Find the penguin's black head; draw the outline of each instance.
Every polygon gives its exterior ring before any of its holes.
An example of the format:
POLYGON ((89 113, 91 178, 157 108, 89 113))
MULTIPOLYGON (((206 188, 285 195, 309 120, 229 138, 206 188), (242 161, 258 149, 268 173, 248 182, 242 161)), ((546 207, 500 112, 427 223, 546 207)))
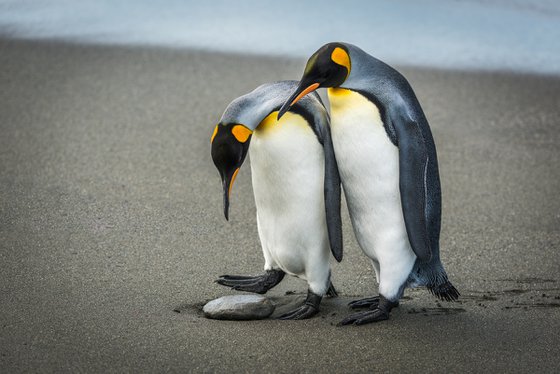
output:
POLYGON ((248 151, 252 131, 245 126, 240 124, 220 124, 215 127, 214 132, 211 138, 211 155, 214 163, 220 174, 223 186, 223 192, 224 214, 227 221, 229 217, 229 198, 232 186, 248 151))
POLYGON ((328 87, 337 87, 344 83, 350 73, 351 67, 351 63, 348 49, 343 43, 328 43, 315 52, 309 59, 305 68, 304 73, 300 81, 298 86, 288 100, 284 103, 279 112, 278 119, 293 106, 296 102, 309 93, 319 88, 328 87))

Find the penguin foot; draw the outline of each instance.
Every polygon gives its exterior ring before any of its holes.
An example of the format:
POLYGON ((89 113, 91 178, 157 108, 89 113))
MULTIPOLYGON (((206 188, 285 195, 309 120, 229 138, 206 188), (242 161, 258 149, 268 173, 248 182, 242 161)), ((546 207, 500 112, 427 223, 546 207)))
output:
POLYGON ((290 312, 284 314, 277 319, 284 320, 297 320, 306 319, 311 317, 318 313, 318 309, 317 309, 312 306, 304 304, 298 308, 290 312))
POLYGON ((319 312, 319 306, 322 299, 322 296, 315 294, 310 290, 308 290, 308 294, 306 299, 303 305, 289 312, 282 315, 277 319, 284 320, 298 320, 310 318, 319 312))
MULTIPOLYGON (((349 303, 348 306, 353 309, 369 308, 371 309, 375 308, 379 305, 380 295, 372 297, 356 300, 355 300, 349 303)), ((398 302, 395 302, 393 307, 398 307, 398 302)))
POLYGON ((357 325, 361 325, 374 322, 377 322, 389 319, 389 313, 378 308, 375 309, 357 313, 352 314, 340 322, 338 326, 342 326, 352 324, 357 325))
POLYGON ((376 296, 372 297, 362 299, 356 300, 355 300, 349 303, 348 306, 353 309, 368 308, 374 308, 378 306, 379 302, 379 296, 376 296))
POLYGON ((267 270, 263 275, 254 276, 221 275, 215 282, 219 284, 240 291, 252 292, 254 293, 263 294, 281 282, 286 273, 281 270, 274 270, 267 270))
POLYGON ((389 315, 392 308, 398 306, 398 302, 393 302, 387 299, 383 295, 379 295, 377 298, 378 300, 377 305, 372 305, 368 311, 361 312, 352 314, 347 317, 341 321, 338 325, 341 326, 353 324, 356 325, 361 325, 374 322, 377 322, 389 319, 389 315))

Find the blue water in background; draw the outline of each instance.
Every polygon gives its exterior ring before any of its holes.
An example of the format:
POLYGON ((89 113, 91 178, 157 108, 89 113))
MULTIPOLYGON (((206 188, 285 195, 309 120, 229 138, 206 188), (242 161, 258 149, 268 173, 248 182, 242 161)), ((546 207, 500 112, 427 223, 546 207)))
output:
POLYGON ((35 39, 56 39, 87 43, 130 45, 150 45, 242 53, 307 57, 323 44, 330 41, 347 41, 359 46, 375 56, 390 63, 458 69, 499 70, 560 74, 560 0, 458 0, 328 1, 266 0, 210 1, 84 0, 80 1, 64 0, 0 0, 0 34, 14 38, 35 39))

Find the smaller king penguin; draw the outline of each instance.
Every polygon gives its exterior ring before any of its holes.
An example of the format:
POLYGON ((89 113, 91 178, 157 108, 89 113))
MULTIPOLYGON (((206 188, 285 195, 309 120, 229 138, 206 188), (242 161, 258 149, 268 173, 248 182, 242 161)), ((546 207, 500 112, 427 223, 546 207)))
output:
POLYGON ((440 260, 439 245, 441 214, 441 197, 436 148, 426 117, 410 85, 404 77, 391 67, 350 43, 327 43, 309 58, 299 85, 280 110, 279 117, 308 94, 321 87, 327 88, 330 105, 332 138, 341 179, 355 235, 363 251, 371 259, 379 286, 379 296, 355 301, 349 305, 353 308, 369 307, 369 310, 353 314, 341 321, 341 325, 354 324, 359 325, 388 319, 391 309, 397 305, 406 287, 426 286, 437 298, 449 301, 458 299, 459 293, 449 280, 440 260))
POLYGON ((280 282, 286 273, 306 280, 308 284, 308 293, 304 304, 280 317, 280 319, 303 319, 311 317, 318 312, 323 295, 336 296, 336 292, 330 280, 330 266, 329 262, 331 251, 337 262, 342 260, 342 230, 340 212, 341 189, 338 171, 331 139, 328 115, 317 93, 298 101, 281 120, 277 120, 278 110, 297 86, 297 81, 281 81, 261 85, 253 91, 234 100, 226 109, 211 138, 211 156, 222 178, 224 213, 227 220, 232 186, 247 153, 250 154, 252 182, 257 213, 258 232, 265 261, 264 274, 256 276, 240 276, 222 275, 216 283, 238 290, 263 294, 280 282))

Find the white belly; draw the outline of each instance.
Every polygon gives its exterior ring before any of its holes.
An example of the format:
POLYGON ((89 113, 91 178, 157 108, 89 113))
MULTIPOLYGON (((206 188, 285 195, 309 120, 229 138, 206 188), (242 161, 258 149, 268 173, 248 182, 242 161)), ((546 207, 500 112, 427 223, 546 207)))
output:
POLYGON ((355 234, 362 249, 374 262, 379 262, 381 275, 377 274, 380 283, 380 292, 383 278, 390 282, 393 273, 397 273, 393 283, 408 275, 416 258, 409 243, 402 211, 399 186, 399 161, 398 148, 391 142, 384 129, 378 108, 363 96, 355 92, 343 89, 329 89, 329 99, 331 106, 331 124, 333 143, 343 186, 355 234))
POLYGON ((312 130, 301 116, 287 112, 278 123, 275 111, 261 123, 252 136, 249 153, 251 164, 253 186, 257 211, 257 219, 260 238, 266 263, 265 268, 279 268, 288 273, 308 280, 311 290, 323 294, 328 284, 330 251, 326 226, 324 198, 324 154, 323 149, 312 130))

